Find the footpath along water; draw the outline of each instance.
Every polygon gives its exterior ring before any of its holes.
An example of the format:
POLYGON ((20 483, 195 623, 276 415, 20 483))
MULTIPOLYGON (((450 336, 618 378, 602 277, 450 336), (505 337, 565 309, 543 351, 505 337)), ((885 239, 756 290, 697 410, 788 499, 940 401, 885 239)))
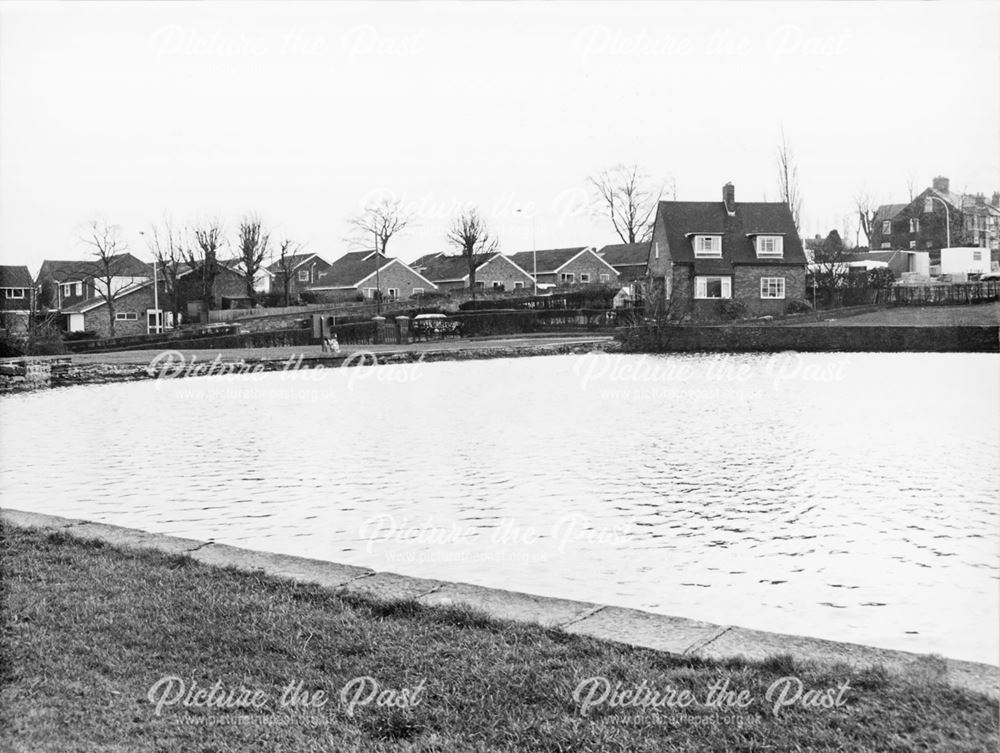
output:
POLYGON ((996 484, 1000 431, 997 357, 986 354, 628 355, 601 354, 165 380, 56 389, 0 399, 0 494, 7 506, 428 577, 629 607, 715 622, 997 663, 998 586, 996 484))

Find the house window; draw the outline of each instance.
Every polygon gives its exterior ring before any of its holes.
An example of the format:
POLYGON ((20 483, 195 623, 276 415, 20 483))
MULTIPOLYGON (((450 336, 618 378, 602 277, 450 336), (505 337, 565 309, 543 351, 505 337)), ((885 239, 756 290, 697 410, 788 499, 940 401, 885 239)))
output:
POLYGON ((9 299, 24 299, 25 296, 23 288, 6 288, 5 291, 5 297, 9 299))
POLYGON ((522 282, 515 282, 514 285, 514 289, 516 290, 525 288, 524 287, 524 283, 522 282))
POLYGON ((781 258, 783 255, 783 238, 780 236, 757 236, 757 257, 768 257, 781 258))
POLYGON ((482 281, 476 281, 475 285, 476 289, 484 289, 486 284, 482 281))
POLYGON ((387 290, 387 297, 391 300, 396 300, 399 296, 399 289, 394 287, 388 287, 387 290))
POLYGON ((415 295, 422 294, 426 291, 423 287, 414 287, 413 289, 412 287, 411 295, 415 295))
POLYGON ((917 245, 917 241, 913 240, 912 239, 909 243, 909 248, 912 249, 916 249, 917 245))
POLYGON ((368 287, 364 289, 364 297, 369 298, 374 298, 376 289, 372 287, 368 287))
POLYGON ((882 234, 885 235, 891 234, 891 220, 883 220, 882 223, 882 234))
POLYGON ((498 281, 492 281, 492 289, 496 291, 503 291, 505 286, 502 282, 498 281))
POLYGON ((881 243, 881 248, 884 249, 890 249, 891 247, 891 243, 887 241, 881 243))
POLYGON ((298 280, 301 282, 308 282, 310 278, 309 274, 309 270, 300 270, 298 273, 298 280))
POLYGON ((919 219, 915 218, 911 218, 909 221, 909 233, 919 233, 919 219))
POLYGON ((697 276, 695 279, 695 299, 727 299, 731 298, 731 277, 713 276, 697 276))
POLYGON ((581 283, 589 283, 590 281, 590 274, 588 273, 581 273, 580 278, 581 283))
POLYGON ((575 283, 575 273, 563 273, 559 276, 562 282, 571 283, 575 283))
POLYGON ((138 312, 115 312, 115 321, 138 321, 138 312))
POLYGON ((609 274, 599 274, 599 282, 602 283, 606 283, 610 281, 610 278, 609 274))
POLYGON ((65 298, 77 296, 82 296, 83 288, 82 282, 72 282, 70 283, 65 283, 61 285, 62 296, 65 298))
POLYGON ((760 295, 761 299, 785 299, 785 278, 781 277, 763 277, 760 281, 760 295))
POLYGON ((695 236, 695 257, 721 257, 721 237, 717 236, 702 235, 700 236, 695 236))

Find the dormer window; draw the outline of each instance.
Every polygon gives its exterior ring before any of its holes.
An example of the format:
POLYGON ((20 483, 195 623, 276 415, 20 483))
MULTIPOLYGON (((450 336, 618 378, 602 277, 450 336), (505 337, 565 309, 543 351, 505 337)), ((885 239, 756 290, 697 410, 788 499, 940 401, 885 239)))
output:
POLYGON ((783 258, 783 240, 782 236, 766 235, 759 235, 756 239, 756 253, 759 258, 783 258))
POLYGON ((693 239, 694 241, 694 251, 695 257, 702 258, 718 258, 722 256, 721 246, 723 237, 715 235, 695 235, 693 239))

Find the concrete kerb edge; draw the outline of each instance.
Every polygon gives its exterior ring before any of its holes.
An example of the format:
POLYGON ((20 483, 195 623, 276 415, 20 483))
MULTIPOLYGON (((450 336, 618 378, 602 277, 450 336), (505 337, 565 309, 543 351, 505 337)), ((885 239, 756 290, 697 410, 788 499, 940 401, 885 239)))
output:
MULTIPOLYGON (((691 658, 700 658, 702 651, 730 632, 743 630, 731 625, 713 625, 685 619, 598 604, 589 604, 452 582, 432 581, 436 584, 429 588, 419 588, 411 598, 420 599, 448 589, 481 594, 499 601, 529 600, 544 612, 546 607, 554 614, 566 613, 567 605, 578 605, 580 610, 568 618, 551 620, 546 623, 539 619, 511 617, 481 603, 467 602, 472 606, 497 619, 536 623, 557 631, 583 635, 628 645, 640 646, 691 658), (653 623, 698 625, 709 632, 678 650, 666 650, 629 637, 643 631, 626 623, 620 635, 608 634, 607 630, 590 633, 586 628, 587 620, 612 612, 633 612, 644 623, 653 623)), ((174 555, 188 555, 216 546, 215 542, 187 539, 79 519, 72 519, 4 508, 0 510, 0 523, 14 527, 65 532, 84 540, 99 540, 117 547, 151 550, 174 555)), ((356 585, 383 575, 416 585, 433 582, 426 579, 285 555, 276 554, 218 544, 219 555, 212 557, 211 566, 232 566, 244 571, 254 571, 304 582, 318 582, 307 575, 311 566, 324 565, 353 574, 338 585, 320 583, 336 593, 364 593, 356 585), (224 562, 226 550, 243 555, 230 562, 224 562), (297 574, 288 574, 288 563, 300 563, 297 574), (257 563, 252 567, 246 566, 246 559, 257 563)), ((1000 667, 946 658, 948 682, 982 692, 995 698, 1000 696, 1000 667)), ((828 663, 830 646, 843 646, 846 655, 871 649, 904 665, 929 658, 923 655, 796 636, 798 645, 807 647, 796 658, 801 660, 828 663), (807 650, 811 641, 816 647, 815 653, 807 650)))

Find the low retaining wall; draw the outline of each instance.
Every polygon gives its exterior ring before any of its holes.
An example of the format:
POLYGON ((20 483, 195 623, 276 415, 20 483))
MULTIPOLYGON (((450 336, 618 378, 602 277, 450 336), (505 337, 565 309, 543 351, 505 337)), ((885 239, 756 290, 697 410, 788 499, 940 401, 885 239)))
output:
POLYGON ((83 539, 95 539, 116 547, 153 550, 172 555, 185 555, 208 566, 229 567, 318 585, 341 592, 385 599, 414 599, 427 606, 466 604, 496 619, 536 623, 555 630, 696 658, 721 659, 739 656, 757 660, 787 654, 800 661, 837 662, 856 667, 881 665, 893 672, 926 680, 934 679, 1000 697, 1000 667, 826 640, 740 628, 600 604, 545 597, 466 584, 411 577, 389 572, 377 572, 368 568, 245 549, 217 543, 169 536, 74 519, 6 509, 0 511, 0 520, 4 525, 60 532, 83 539))
POLYGON ((996 326, 882 326, 860 327, 845 326, 799 327, 745 326, 708 326, 678 325, 658 328, 642 327, 623 331, 623 349, 627 352, 773 352, 788 351, 811 352, 1000 352, 1000 329, 996 326))

